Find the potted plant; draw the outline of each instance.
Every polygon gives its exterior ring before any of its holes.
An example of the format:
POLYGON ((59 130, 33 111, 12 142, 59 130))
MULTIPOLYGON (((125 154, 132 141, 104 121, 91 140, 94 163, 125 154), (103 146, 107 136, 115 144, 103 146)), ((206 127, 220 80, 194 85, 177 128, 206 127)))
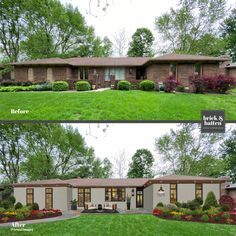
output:
POLYGON ((77 205, 78 201, 75 199, 70 202, 71 204, 71 210, 77 210, 77 205))
POLYGON ((126 200, 127 210, 130 210, 131 200, 131 196, 127 195, 126 200))

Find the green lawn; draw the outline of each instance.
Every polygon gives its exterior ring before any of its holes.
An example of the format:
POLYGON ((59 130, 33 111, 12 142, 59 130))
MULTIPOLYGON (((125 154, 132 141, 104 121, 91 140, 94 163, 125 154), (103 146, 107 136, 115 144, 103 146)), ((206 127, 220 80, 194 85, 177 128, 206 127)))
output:
POLYGON ((9 228, 0 228, 0 235, 29 235, 40 236, 44 235, 57 236, 74 236, 78 235, 89 236, 104 236, 108 235, 133 236, 146 236, 150 235, 165 236, 236 236, 236 226, 215 224, 201 223, 186 222, 166 220, 160 219, 151 215, 82 215, 78 218, 69 220, 47 223, 35 224, 27 225, 26 228, 32 228, 34 232, 11 232, 9 228))
POLYGON ((236 120, 236 94, 225 95, 207 94, 172 94, 156 92, 130 91, 104 91, 102 92, 28 92, 0 93, 0 119, 3 120, 200 120, 200 111, 204 109, 224 109, 226 112, 226 120, 236 120), (29 114, 11 114, 11 109, 29 110, 29 114))

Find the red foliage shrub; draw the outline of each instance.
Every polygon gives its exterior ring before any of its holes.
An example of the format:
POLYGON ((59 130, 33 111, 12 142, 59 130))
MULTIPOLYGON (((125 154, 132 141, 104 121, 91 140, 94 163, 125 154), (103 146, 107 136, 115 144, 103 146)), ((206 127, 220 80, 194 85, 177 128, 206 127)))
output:
POLYGON ((235 84, 235 80, 233 77, 225 75, 218 75, 216 76, 207 76, 199 77, 201 76, 194 77, 196 76, 191 76, 189 79, 191 84, 193 85, 194 91, 194 92, 198 93, 211 92, 221 93, 225 93, 230 89, 235 87, 236 83, 235 84))
POLYGON ((205 82, 202 77, 198 76, 192 76, 189 78, 190 82, 190 83, 193 87, 195 93, 204 93, 205 91, 205 82))
POLYGON ((166 92, 170 92, 168 93, 175 91, 177 86, 181 84, 176 80, 177 79, 173 76, 170 76, 164 81, 163 85, 164 83, 164 91, 166 92))
POLYGON ((226 205, 229 207, 230 211, 233 211, 234 207, 234 200, 231 196, 227 195, 222 195, 220 198, 219 202, 221 206, 226 205))
POLYGON ((160 215, 164 212, 163 211, 157 208, 154 208, 152 214, 155 215, 160 215))

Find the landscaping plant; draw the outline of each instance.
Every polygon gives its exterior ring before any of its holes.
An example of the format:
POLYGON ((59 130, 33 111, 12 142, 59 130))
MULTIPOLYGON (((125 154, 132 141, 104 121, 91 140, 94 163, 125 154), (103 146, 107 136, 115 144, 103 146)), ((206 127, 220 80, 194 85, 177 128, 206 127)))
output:
POLYGON ((211 208, 212 207, 216 207, 218 206, 216 198, 214 192, 210 191, 207 195, 203 208, 203 210, 207 210, 211 208))
POLYGON ((52 88, 53 91, 67 91, 69 88, 69 86, 67 82, 65 81, 57 81, 53 83, 52 88))
POLYGON ((123 80, 121 81, 119 81, 117 85, 117 89, 120 90, 130 90, 131 86, 131 83, 129 81, 123 80))
POLYGON ((140 82, 139 86, 141 90, 146 91, 153 91, 155 87, 155 83, 153 81, 149 80, 142 80, 144 81, 140 82))
POLYGON ((164 82, 164 91, 169 93, 172 92, 176 91, 176 89, 179 84, 175 77, 173 76, 169 76, 164 82))
POLYGON ((79 91, 87 91, 91 90, 91 86, 89 82, 87 81, 79 81, 77 82, 76 83, 76 90, 79 91))

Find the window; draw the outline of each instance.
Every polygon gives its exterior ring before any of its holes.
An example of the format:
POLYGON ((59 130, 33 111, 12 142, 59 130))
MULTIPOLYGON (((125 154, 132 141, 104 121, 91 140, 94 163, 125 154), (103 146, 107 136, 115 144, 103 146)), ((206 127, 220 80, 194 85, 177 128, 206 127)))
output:
POLYGON ((53 207, 53 189, 51 188, 46 188, 45 191, 45 208, 48 209, 52 209, 53 207))
POLYGON ((88 80, 88 69, 86 68, 81 68, 80 71, 80 80, 88 80))
POLYGON ((34 189, 32 188, 27 188, 26 191, 26 204, 33 204, 34 200, 34 189))
POLYGON ((170 184, 170 203, 176 203, 177 201, 177 184, 170 184))
POLYGON ((91 189, 89 188, 78 188, 78 207, 84 207, 84 204, 87 202, 91 202, 91 189))
POLYGON ((202 184, 195 184, 195 198, 201 198, 202 200, 202 184))
POLYGON ((123 68, 106 68, 105 71, 105 81, 110 81, 110 77, 113 76, 115 77, 115 80, 124 80, 125 78, 125 69, 123 68))
POLYGON ((200 77, 201 73, 201 64, 197 63, 196 65, 195 63, 195 69, 194 73, 195 75, 199 75, 200 77))
POLYGON ((125 188, 106 188, 105 191, 105 201, 125 201, 125 188))
POLYGON ((174 62, 173 64, 170 64, 170 75, 174 76, 175 77, 176 77, 177 71, 177 66, 174 62))

